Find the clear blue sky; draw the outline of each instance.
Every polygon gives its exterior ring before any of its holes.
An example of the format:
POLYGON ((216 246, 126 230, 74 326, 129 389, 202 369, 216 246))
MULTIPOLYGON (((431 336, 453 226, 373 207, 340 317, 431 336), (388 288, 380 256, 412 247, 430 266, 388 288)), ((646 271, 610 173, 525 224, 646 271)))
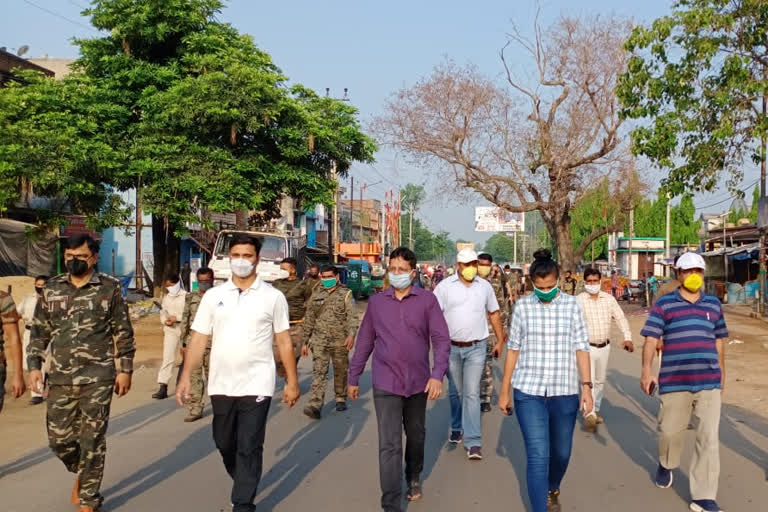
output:
MULTIPOLYGON (((391 0, 384 2, 369 0, 293 1, 263 0, 231 0, 220 16, 220 20, 231 23, 242 32, 251 34, 258 45, 269 53, 290 79, 323 92, 327 86, 333 96, 341 96, 346 86, 353 104, 360 109, 363 122, 367 122, 381 110, 388 95, 428 74, 433 67, 448 56, 459 63, 473 63, 490 76, 496 76, 502 71, 497 53, 513 20, 521 27, 529 27, 536 10, 535 0, 439 0, 391 0)), ((96 31, 88 28, 88 20, 78 15, 88 0, 4 0, 5 13, 0 22, 0 46, 15 48, 23 44, 31 46, 29 56, 75 57, 78 49, 70 44, 71 37, 97 36, 96 31)), ((672 0, 541 0, 541 16, 544 25, 562 13, 575 15, 616 14, 646 23, 669 12, 672 0)), ((480 242, 486 236, 474 232, 473 206, 484 204, 482 200, 463 203, 433 194, 428 189, 428 201, 420 215, 429 227, 446 229, 454 236, 480 242)), ((401 158, 395 171, 392 153, 382 153, 374 167, 356 166, 352 172, 356 182, 374 183, 382 180, 376 171, 389 180, 368 189, 371 196, 381 199, 389 186, 425 182, 424 172, 407 166, 401 158)), ((729 196, 722 190, 715 194, 696 197, 697 206, 706 206, 729 196)), ((751 168, 746 174, 745 183, 752 183, 757 177, 751 168)), ((718 211, 728 206, 727 202, 707 210, 718 211)), ((650 176, 657 182, 659 177, 657 173, 650 176)))

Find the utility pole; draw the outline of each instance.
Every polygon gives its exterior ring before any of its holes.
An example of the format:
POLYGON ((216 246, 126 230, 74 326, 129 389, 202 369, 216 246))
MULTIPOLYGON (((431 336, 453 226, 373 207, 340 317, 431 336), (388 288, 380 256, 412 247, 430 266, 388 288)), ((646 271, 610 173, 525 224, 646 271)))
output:
MULTIPOLYGON (((667 196, 666 211, 666 229, 665 252, 665 259, 668 260, 671 258, 671 212, 670 195, 668 192, 667 196)), ((665 266, 665 276, 669 276, 669 266, 665 266)))
POLYGON ((628 278, 633 280, 633 249, 634 215, 634 208, 631 208, 629 216, 629 224, 630 222, 629 231, 629 238, 628 255, 629 259, 628 268, 628 278))
POLYGON ((527 234, 523 232, 522 241, 522 254, 521 263, 523 267, 526 261, 527 261, 526 248, 527 234))
POLYGON ((364 183, 360 188, 360 234, 359 251, 359 255, 360 259, 364 259, 363 256, 363 240, 364 236, 363 219, 363 207, 364 209, 363 200, 363 194, 366 187, 364 183))
POLYGON ((143 225, 141 195, 141 176, 139 176, 137 182, 135 204, 136 202, 135 233, 136 259, 135 266, 135 284, 137 293, 143 289, 142 283, 143 279, 141 233, 143 225))
POLYGON ((355 209, 354 204, 354 177, 350 176, 350 221, 349 242, 353 242, 354 238, 354 213, 355 209))
MULTIPOLYGON (((760 315, 765 314, 766 278, 766 236, 764 227, 760 227, 759 232, 759 290, 758 311, 760 315)), ((761 176, 760 180, 761 194, 761 201, 765 202, 766 192, 766 155, 768 140, 764 134, 761 138, 762 157, 761 162, 761 176)), ((764 120, 766 117, 768 106, 768 93, 764 91, 762 99, 762 114, 764 120)), ((760 210, 758 207, 758 226, 759 224, 760 210)))
POLYGON ((336 161, 332 161, 332 178, 335 184, 334 188, 333 217, 332 221, 333 223, 332 236, 330 241, 329 239, 329 249, 332 255, 333 263, 338 263, 338 253, 337 249, 338 233, 338 200, 339 193, 337 171, 336 161))
POLYGON ((413 251, 414 247, 413 246, 413 216, 414 214, 413 205, 412 203, 410 207, 409 224, 409 249, 413 251))
POLYGON ((517 250, 518 240, 517 234, 518 236, 517 230, 513 232, 514 239, 513 244, 514 242, 514 264, 516 265, 518 261, 518 254, 517 250))
POLYGON ((728 258, 726 248, 727 250, 727 245, 726 224, 727 218, 731 211, 727 211, 721 216, 722 220, 723 236, 723 243, 722 243, 724 262, 724 280, 726 287, 726 293, 727 295, 728 272, 728 258))
POLYGON ((402 189, 399 189, 398 192, 398 247, 402 247, 402 224, 401 219, 402 205, 401 201, 403 200, 401 195, 402 189))

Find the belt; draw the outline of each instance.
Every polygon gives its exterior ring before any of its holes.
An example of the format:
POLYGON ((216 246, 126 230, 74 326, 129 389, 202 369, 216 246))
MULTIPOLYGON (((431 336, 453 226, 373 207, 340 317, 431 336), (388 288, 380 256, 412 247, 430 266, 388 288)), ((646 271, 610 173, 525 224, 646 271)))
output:
POLYGON ((25 329, 27 330, 31 330, 31 325, 25 325, 25 329))
POLYGON ((455 341, 451 340, 451 345, 464 348, 473 346, 475 344, 481 340, 476 340, 464 342, 455 341))
POLYGON ((593 343, 590 343, 590 346, 593 347, 598 348, 602 348, 607 346, 610 344, 610 340, 606 340, 604 343, 597 344, 593 343))

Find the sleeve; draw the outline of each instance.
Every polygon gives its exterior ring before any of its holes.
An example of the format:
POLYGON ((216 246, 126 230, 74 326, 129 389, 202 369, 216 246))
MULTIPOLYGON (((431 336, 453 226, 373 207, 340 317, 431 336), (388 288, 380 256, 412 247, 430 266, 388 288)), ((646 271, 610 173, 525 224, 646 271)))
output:
POLYGON ((442 280, 435 288, 433 292, 438 302, 438 304, 442 312, 445 312, 445 308, 446 304, 444 295, 443 295, 445 287, 446 280, 442 280))
POLYGON ((353 296, 352 291, 348 291, 345 297, 344 302, 345 311, 347 324, 346 326, 347 330, 347 335, 354 337, 356 333, 358 328, 357 319, 357 315, 355 314, 354 307, 355 302, 353 296))
POLYGON ((719 318, 715 325, 715 335, 716 339, 726 339, 729 335, 721 303, 719 306, 719 318))
POLYGON ((181 327, 181 337, 182 345, 185 349, 187 345, 187 340, 190 334, 191 322, 190 316, 191 310, 191 301, 192 295, 188 293, 185 297, 184 309, 182 314, 181 327))
POLYGON ((136 349, 133 330, 128 307, 124 300, 120 286, 116 285, 111 301, 110 327, 115 340, 116 350, 116 356, 119 360, 119 371, 123 373, 132 373, 133 369, 133 361, 136 349))
POLYGON ((44 294, 38 301, 33 315, 30 332, 30 341, 27 350, 27 363, 29 370, 41 370, 46 351, 51 341, 52 326, 50 321, 49 304, 44 294))
POLYGON ((485 280, 486 286, 486 308, 488 313, 493 313, 500 310, 500 307, 497 300, 495 292, 492 285, 485 280))
POLYGON ((572 320, 571 337, 573 346, 575 351, 583 351, 590 352, 588 334, 584 313, 578 304, 574 304, 572 315, 572 320))
POLYGON ((649 337, 657 339, 661 339, 664 333, 665 319, 665 315, 658 302, 651 310, 645 324, 640 333, 642 337, 649 337))
POLYGON ((29 324, 31 321, 34 314, 34 307, 31 306, 31 301, 35 300, 35 298, 28 295, 22 301, 18 309, 19 314, 22 320, 23 319, 25 323, 29 324))
POLYGON ((515 350, 519 351, 526 336, 522 314, 523 309, 523 305, 518 305, 514 310, 509 328, 509 336, 507 346, 508 350, 515 350))
POLYGON ((359 379, 364 370, 367 361, 373 351, 376 333, 374 328, 373 313, 376 307, 375 302, 371 302, 368 307, 363 317, 357 336, 357 341, 352 358, 349 365, 348 376, 348 383, 352 386, 359 386, 359 379))
POLYGON ((165 326, 168 317, 167 306, 167 295, 162 299, 161 304, 160 319, 161 325, 165 326))
POLYGON ((276 293, 273 310, 273 333, 281 333, 290 329, 289 314, 289 308, 284 293, 276 293))
POLYGON ((307 306, 305 317, 305 322, 303 332, 303 344, 308 344, 311 338, 315 323, 317 314, 316 310, 314 306, 314 302, 311 298, 307 306))
POLYGON ((448 370, 451 346, 449 329, 444 316, 437 301, 433 300, 428 313, 429 330, 433 354, 433 369, 431 374, 431 378, 442 381, 448 370))
POLYGON ((203 295, 196 314, 191 326, 191 330, 204 335, 212 335, 214 315, 215 310, 213 295, 210 291, 203 295))
POLYGON ((624 337, 623 341, 632 341, 632 333, 625 315, 615 298, 611 297, 612 316, 618 325, 624 337))

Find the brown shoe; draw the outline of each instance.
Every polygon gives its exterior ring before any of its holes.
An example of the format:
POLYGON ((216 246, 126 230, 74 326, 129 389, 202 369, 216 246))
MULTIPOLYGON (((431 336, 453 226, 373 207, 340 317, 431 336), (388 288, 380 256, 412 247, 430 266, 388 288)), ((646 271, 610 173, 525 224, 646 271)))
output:
POLYGON ((75 505, 79 505, 80 504, 79 495, 79 477, 76 477, 71 495, 71 504, 75 505))
POLYGON ((601 413, 596 413, 597 417, 597 424, 604 424, 604 418, 599 414, 601 413))
POLYGON ((202 418, 203 417, 201 413, 197 414, 190 413, 184 418, 184 422, 194 422, 202 418))
POLYGON ((594 412, 587 415, 584 419, 584 424, 585 428, 588 432, 595 433, 597 430, 597 416, 594 412))
POLYGON ((547 512, 561 512, 561 506, 559 500, 560 490, 550 491, 549 490, 547 498, 547 512))

